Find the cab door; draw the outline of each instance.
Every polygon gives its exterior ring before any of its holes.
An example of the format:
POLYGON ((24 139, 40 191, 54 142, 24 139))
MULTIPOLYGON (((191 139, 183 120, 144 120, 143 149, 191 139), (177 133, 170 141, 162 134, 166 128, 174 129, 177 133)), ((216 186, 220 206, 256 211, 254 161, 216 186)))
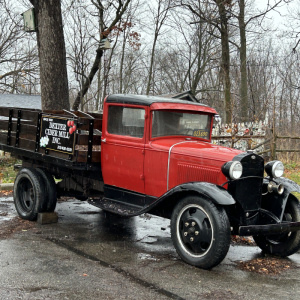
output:
POLYGON ((145 110, 143 107, 132 105, 124 106, 124 104, 109 104, 104 119, 104 126, 102 134, 101 152, 102 172, 105 185, 113 186, 118 189, 119 188, 144 194, 145 190, 144 183, 144 158, 145 136, 145 110))

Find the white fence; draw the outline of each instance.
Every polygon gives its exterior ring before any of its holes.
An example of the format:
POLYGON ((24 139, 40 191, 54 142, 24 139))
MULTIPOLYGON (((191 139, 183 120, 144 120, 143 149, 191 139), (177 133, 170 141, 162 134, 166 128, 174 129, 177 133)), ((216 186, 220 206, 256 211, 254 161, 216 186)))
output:
POLYGON ((214 144, 223 146, 230 147, 244 151, 255 148, 256 152, 260 152, 264 151, 264 145, 256 147, 261 144, 264 143, 266 134, 266 128, 265 124, 261 121, 257 122, 249 122, 227 125, 229 124, 214 124, 212 135, 212 141, 214 144))

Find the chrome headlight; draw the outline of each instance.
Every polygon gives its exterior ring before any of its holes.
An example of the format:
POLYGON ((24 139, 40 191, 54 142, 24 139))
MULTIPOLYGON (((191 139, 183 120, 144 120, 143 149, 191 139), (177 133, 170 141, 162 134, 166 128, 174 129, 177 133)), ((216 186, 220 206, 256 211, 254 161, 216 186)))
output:
POLYGON ((271 177, 276 178, 278 178, 282 176, 284 172, 284 166, 282 162, 280 161, 271 161, 265 165, 265 170, 267 174, 271 177))
POLYGON ((222 171, 224 175, 228 178, 233 180, 238 179, 242 176, 243 168, 242 164, 240 162, 236 161, 228 161, 230 162, 226 162, 222 167, 222 171))

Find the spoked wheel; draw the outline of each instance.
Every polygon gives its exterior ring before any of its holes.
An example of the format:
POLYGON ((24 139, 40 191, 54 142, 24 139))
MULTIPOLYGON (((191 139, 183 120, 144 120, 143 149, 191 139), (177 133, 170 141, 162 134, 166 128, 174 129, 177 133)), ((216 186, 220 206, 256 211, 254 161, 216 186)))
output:
MULTIPOLYGON (((259 248, 260 248, 266 253, 280 256, 285 257, 293 254, 300 249, 300 231, 296 231, 294 232, 290 232, 282 234, 265 236, 253 236, 253 238, 259 248)), ((290 195, 284 212, 283 221, 294 222, 300 222, 300 208, 299 201, 292 195, 290 195)))
POLYGON ((43 210, 44 195, 45 189, 43 181, 37 172, 34 169, 24 168, 19 171, 16 177, 14 185, 14 201, 16 209, 20 217, 27 220, 36 220, 37 214, 43 210))
POLYGON ((189 264, 205 269, 209 269, 219 264, 225 257, 228 251, 230 244, 230 227, 227 215, 223 208, 215 205, 209 200, 205 200, 197 196, 188 196, 178 203, 173 212, 171 220, 171 234, 174 246, 182 259, 189 264))

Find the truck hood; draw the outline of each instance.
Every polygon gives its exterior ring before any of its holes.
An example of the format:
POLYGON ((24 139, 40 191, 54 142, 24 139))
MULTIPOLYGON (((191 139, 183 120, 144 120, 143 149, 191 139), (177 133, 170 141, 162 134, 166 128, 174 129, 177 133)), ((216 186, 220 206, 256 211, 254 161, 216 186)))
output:
POLYGON ((156 150, 165 151, 169 152, 171 148, 172 155, 178 155, 187 156, 193 158, 197 160, 202 159, 212 162, 212 161, 217 162, 217 166, 231 160, 238 154, 242 153, 242 151, 234 149, 216 145, 210 143, 197 140, 190 140, 174 138, 175 139, 161 139, 151 142, 151 146, 156 150))

